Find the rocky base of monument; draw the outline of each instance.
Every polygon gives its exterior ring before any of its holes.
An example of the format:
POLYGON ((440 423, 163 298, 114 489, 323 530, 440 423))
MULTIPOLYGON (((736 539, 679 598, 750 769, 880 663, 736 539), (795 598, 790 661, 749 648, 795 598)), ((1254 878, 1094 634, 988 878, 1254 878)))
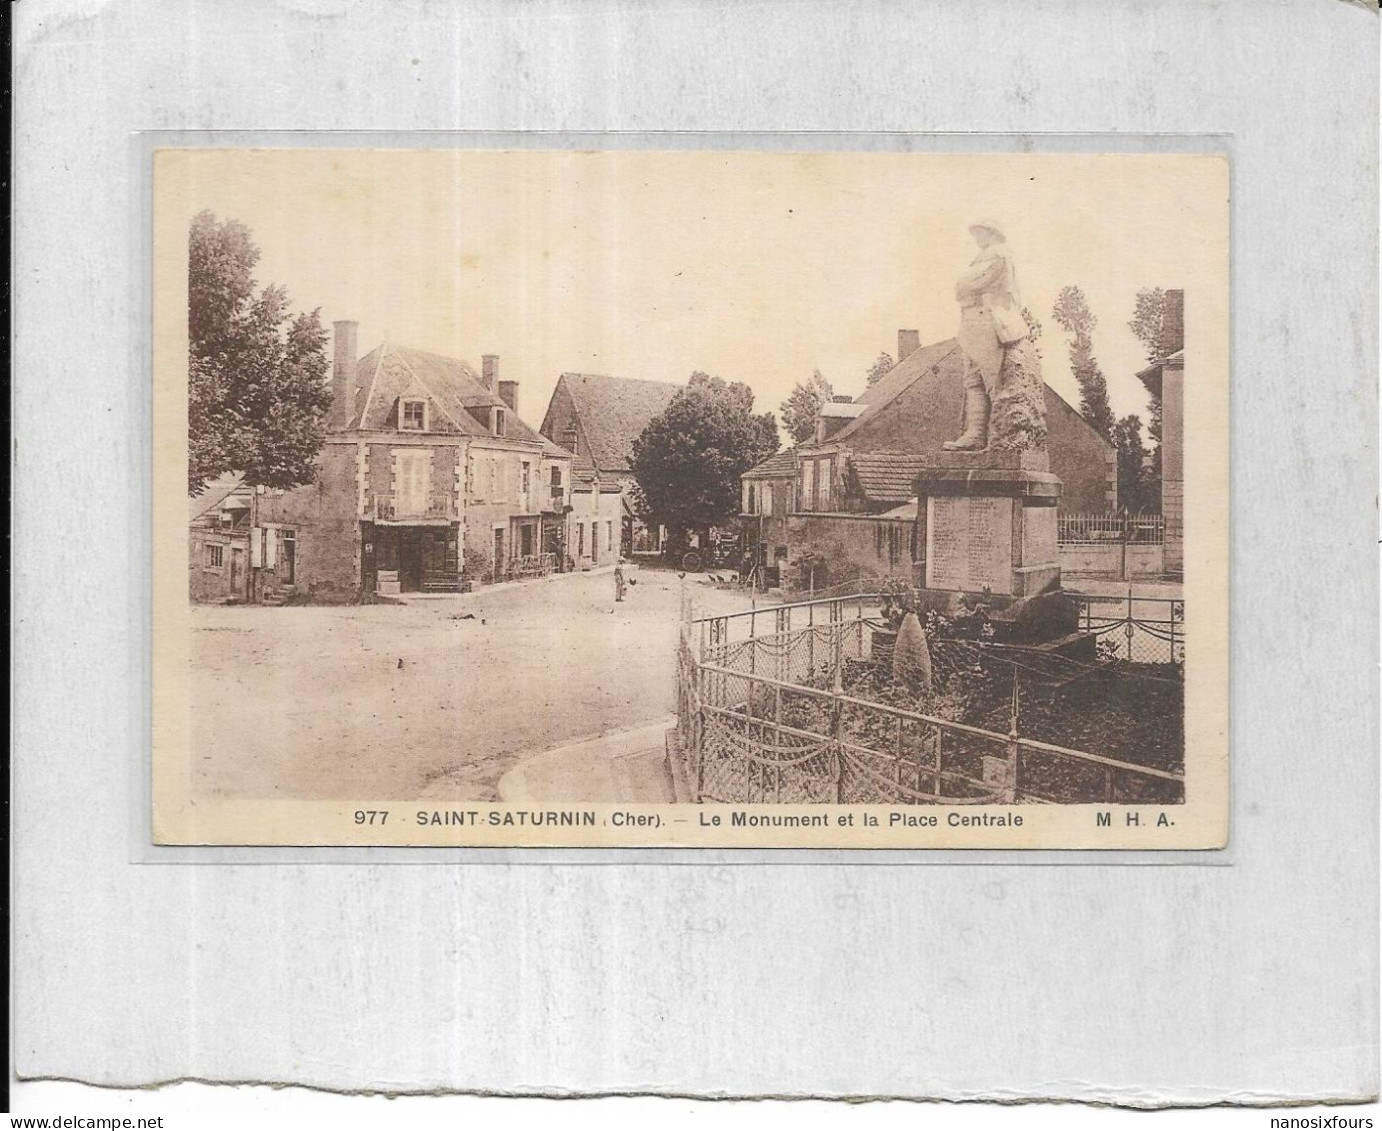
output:
POLYGON ((989 452, 1045 452, 1047 433, 1045 418, 1045 393, 1040 361, 1031 342, 1025 340, 1005 349, 997 390, 992 402, 989 429, 989 452))
POLYGON ((966 617, 978 606, 983 606, 985 618, 992 624, 994 643, 1030 646, 1054 645, 1062 652, 1080 658, 1086 653, 1093 659, 1093 638, 1084 639, 1079 630, 1080 607, 1055 580, 1044 591, 1030 597, 1018 597, 981 591, 967 592, 923 588, 917 591, 916 604, 919 616, 924 620, 927 613, 932 611, 950 620, 966 617))

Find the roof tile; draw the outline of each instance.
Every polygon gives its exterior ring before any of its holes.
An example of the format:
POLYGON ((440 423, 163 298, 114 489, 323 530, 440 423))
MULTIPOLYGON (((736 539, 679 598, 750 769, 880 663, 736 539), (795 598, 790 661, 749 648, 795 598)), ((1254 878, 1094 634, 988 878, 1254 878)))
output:
POLYGON ((918 475, 928 464, 928 457, 916 453, 884 451, 883 452, 855 453, 850 456, 850 466, 864 497, 871 503, 903 504, 915 497, 914 483, 918 475))
POLYGON ((630 471, 633 444, 651 420, 665 410, 673 398, 684 386, 650 380, 564 372, 560 378, 570 394, 590 449, 592 463, 603 473, 620 473, 630 471))

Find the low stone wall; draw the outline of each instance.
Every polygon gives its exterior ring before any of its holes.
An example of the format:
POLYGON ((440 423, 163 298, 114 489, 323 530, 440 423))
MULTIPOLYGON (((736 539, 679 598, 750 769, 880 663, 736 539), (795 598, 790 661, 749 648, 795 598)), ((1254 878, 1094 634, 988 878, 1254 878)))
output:
POLYGON ((1165 570, 1163 545, 1129 543, 1126 547, 1126 564, 1123 543, 1114 542, 1107 545, 1087 544, 1060 544, 1059 549, 1059 562, 1063 575, 1126 579, 1153 578, 1162 576, 1165 570))
POLYGON ((817 572, 813 586, 818 590, 859 577, 871 578, 895 576, 910 577, 913 573, 913 540, 915 524, 911 521, 852 514, 796 514, 786 520, 790 557, 783 565, 783 583, 794 588, 805 588, 805 561, 813 556, 825 559, 823 572, 817 572))

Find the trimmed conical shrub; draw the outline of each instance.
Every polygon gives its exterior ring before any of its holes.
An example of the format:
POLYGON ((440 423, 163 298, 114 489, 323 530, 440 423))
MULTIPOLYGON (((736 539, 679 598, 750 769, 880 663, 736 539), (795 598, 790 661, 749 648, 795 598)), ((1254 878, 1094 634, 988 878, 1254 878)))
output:
POLYGON ((899 630, 894 650, 892 671, 894 680, 928 692, 932 689, 932 670, 930 653, 925 633, 915 612, 909 612, 904 618, 899 630))

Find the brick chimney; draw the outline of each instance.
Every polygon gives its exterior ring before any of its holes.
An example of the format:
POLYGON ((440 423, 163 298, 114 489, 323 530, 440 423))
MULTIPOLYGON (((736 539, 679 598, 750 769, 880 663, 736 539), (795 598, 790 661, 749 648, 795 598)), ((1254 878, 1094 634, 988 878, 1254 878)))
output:
POLYGON ((1163 356, 1169 356, 1184 347, 1184 292, 1180 289, 1170 289, 1165 292, 1165 304, 1160 348, 1163 356))
POLYGON ((333 423, 336 428, 346 428, 350 424, 355 408, 357 375, 356 370, 358 321, 339 320, 333 323, 334 334, 332 379, 333 423))
POLYGON ((511 380, 498 381, 498 395, 513 414, 517 415, 517 402, 519 382, 511 380))
POLYGON ((481 384, 488 392, 497 393, 497 384, 499 359, 498 355, 486 354, 482 356, 481 384))
POLYGON ((920 341, 919 330, 913 329, 898 329, 898 345, 897 362, 900 363, 911 354, 920 348, 920 341))

